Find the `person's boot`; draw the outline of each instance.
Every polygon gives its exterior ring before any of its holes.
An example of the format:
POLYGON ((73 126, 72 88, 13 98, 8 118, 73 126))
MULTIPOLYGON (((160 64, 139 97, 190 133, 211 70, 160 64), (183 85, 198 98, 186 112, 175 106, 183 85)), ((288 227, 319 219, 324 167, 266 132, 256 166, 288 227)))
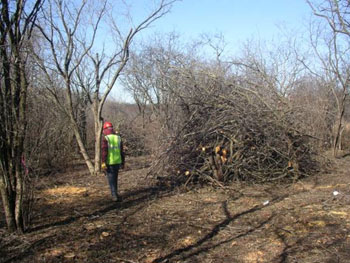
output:
POLYGON ((115 202, 121 202, 122 200, 121 196, 117 195, 118 196, 112 196, 112 200, 115 202))

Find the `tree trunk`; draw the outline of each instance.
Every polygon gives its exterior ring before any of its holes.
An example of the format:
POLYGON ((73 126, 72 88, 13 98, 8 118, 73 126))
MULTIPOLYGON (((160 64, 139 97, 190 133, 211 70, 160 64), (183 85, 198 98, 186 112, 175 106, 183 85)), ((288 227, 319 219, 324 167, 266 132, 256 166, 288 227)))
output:
POLYGON ((84 159, 89 171, 91 175, 93 175, 95 174, 95 170, 90 158, 88 154, 85 146, 81 137, 79 129, 76 122, 73 119, 72 123, 73 129, 75 136, 77 142, 81 153, 84 159))
POLYGON ((92 105, 92 110, 94 117, 95 137, 95 170, 96 174, 100 173, 101 171, 101 143, 102 135, 103 123, 103 119, 101 115, 101 111, 99 109, 99 101, 98 94, 96 94, 94 98, 94 101, 92 105))
POLYGON ((333 156, 336 157, 337 153, 337 149, 339 144, 341 133, 341 123, 339 120, 339 124, 336 126, 336 130, 334 135, 333 146, 333 156))
POLYGON ((102 171, 100 171, 101 157, 101 145, 102 131, 102 127, 103 123, 101 119, 97 116, 95 116, 95 139, 96 137, 95 146, 95 172, 98 173, 102 171))
POLYGON ((16 229, 16 225, 14 211, 12 202, 14 195, 13 191, 8 187, 6 181, 5 183, 6 174, 4 177, 3 174, 0 178, 0 191, 4 210, 7 227, 10 232, 14 232, 16 229))
POLYGON ((86 105, 83 105, 84 109, 83 107, 80 111, 80 132, 82 139, 83 143, 87 148, 87 122, 86 109, 86 105))
POLYGON ((345 97, 343 100, 343 103, 340 111, 339 114, 337 121, 336 129, 334 133, 333 150, 333 156, 336 157, 337 153, 337 146, 338 146, 341 139, 340 138, 341 134, 342 124, 344 116, 345 108, 344 104, 346 96, 345 97))
POLYGON ((23 182, 22 174, 17 169, 16 176, 16 191, 15 210, 15 218, 17 230, 19 233, 23 233, 24 231, 24 227, 23 208, 23 197, 24 193, 23 182))

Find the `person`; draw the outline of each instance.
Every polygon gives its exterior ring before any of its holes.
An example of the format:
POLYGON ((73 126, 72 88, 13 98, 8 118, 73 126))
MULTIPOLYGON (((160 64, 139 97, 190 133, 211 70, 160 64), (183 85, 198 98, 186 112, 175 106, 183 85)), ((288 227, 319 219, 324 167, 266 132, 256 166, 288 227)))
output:
POLYGON ((114 131, 113 126, 111 122, 105 122, 103 126, 102 151, 101 158, 102 160, 101 169, 106 173, 112 196, 112 200, 117 202, 121 201, 121 197, 118 193, 118 173, 120 168, 124 169, 125 161, 125 156, 123 148, 123 143, 120 135, 114 131))

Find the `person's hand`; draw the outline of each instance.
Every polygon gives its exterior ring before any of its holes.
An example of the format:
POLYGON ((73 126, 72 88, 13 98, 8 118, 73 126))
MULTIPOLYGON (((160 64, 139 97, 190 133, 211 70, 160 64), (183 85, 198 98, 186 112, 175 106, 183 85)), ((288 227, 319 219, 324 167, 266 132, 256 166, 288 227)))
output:
POLYGON ((106 171, 107 169, 107 167, 105 163, 103 162, 101 165, 101 169, 102 171, 106 171))
POLYGON ((125 164, 123 162, 121 165, 121 169, 124 169, 125 168, 125 164))

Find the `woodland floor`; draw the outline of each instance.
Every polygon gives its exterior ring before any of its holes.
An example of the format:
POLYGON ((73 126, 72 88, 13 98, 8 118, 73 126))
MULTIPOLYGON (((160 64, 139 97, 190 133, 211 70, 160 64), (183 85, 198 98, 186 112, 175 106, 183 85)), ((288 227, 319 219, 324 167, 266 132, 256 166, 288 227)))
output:
POLYGON ((37 186, 37 200, 33 214, 32 227, 24 236, 8 235, 5 230, 3 214, 0 214, 0 262, 144 262, 202 262, 206 263, 213 262, 350 262, 350 157, 336 160, 332 173, 307 178, 294 184, 278 186, 270 184, 262 185, 247 185, 235 183, 225 189, 208 186, 189 190, 182 188, 170 188, 157 184, 155 180, 146 177, 147 171, 140 159, 130 159, 126 170, 120 173, 120 191, 124 200, 120 203, 113 203, 110 198, 109 188, 105 177, 90 176, 83 165, 78 165, 66 172, 43 178, 37 186), (334 195, 334 191, 338 191, 339 195, 334 195))

